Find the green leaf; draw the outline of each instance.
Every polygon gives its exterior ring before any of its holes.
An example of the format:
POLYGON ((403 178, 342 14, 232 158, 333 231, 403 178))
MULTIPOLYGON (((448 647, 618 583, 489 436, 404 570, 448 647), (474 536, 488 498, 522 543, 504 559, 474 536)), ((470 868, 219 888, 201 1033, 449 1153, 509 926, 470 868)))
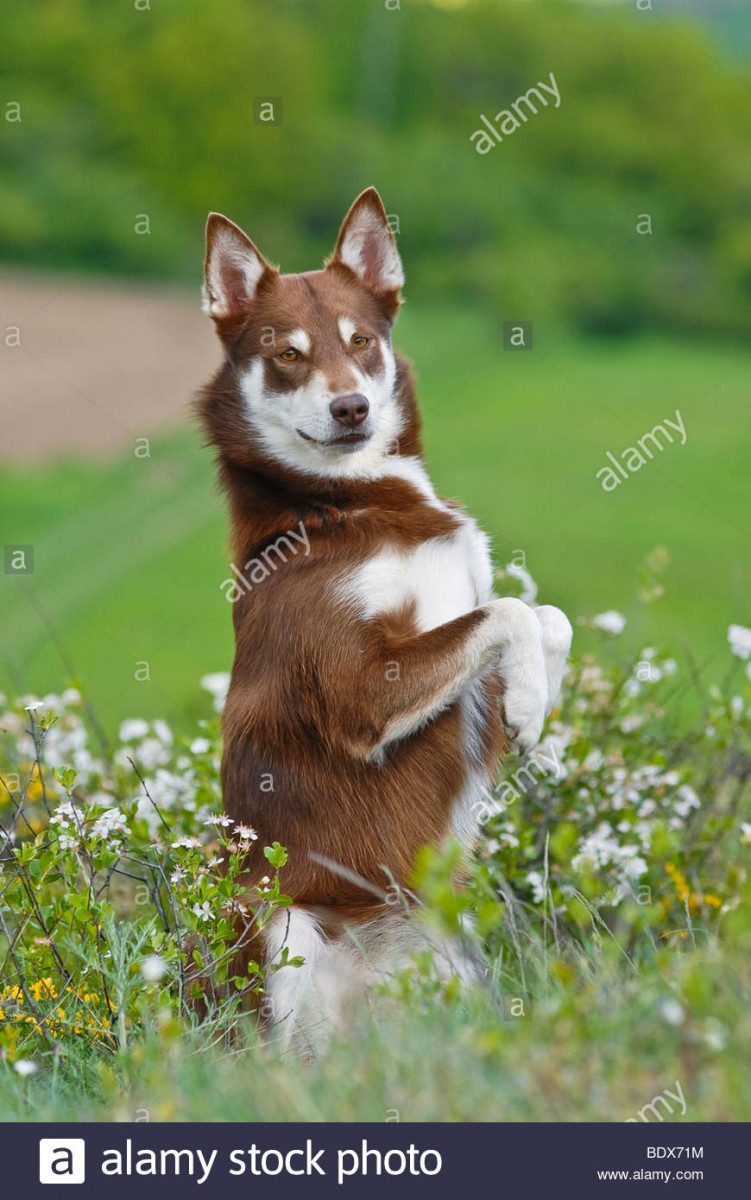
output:
POLYGON ((73 768, 53 768, 53 777, 64 787, 66 791, 70 791, 76 782, 77 774, 73 768))
POLYGON ((286 851, 278 841, 274 841, 271 847, 264 847, 264 855, 271 865, 277 869, 281 868, 288 862, 288 856, 286 851))

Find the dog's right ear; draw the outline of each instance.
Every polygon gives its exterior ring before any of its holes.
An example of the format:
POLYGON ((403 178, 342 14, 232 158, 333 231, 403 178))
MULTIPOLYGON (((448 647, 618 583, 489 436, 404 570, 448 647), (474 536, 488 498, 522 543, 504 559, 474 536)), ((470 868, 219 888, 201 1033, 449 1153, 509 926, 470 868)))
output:
POLYGON ((206 226, 206 251, 204 269, 203 302, 204 311, 217 321, 240 317, 246 313, 256 294, 264 273, 275 274, 276 270, 264 257, 242 230, 229 219, 218 213, 210 213, 206 226))

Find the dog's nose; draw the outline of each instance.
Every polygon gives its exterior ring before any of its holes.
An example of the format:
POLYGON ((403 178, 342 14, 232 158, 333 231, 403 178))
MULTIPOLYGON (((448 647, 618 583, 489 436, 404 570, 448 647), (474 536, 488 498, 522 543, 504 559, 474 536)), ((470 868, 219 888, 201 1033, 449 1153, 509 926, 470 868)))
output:
POLYGON ((367 416, 369 411, 369 403, 364 395, 353 393, 336 397, 330 404, 330 412, 335 421, 344 427, 352 429, 361 424, 367 416))

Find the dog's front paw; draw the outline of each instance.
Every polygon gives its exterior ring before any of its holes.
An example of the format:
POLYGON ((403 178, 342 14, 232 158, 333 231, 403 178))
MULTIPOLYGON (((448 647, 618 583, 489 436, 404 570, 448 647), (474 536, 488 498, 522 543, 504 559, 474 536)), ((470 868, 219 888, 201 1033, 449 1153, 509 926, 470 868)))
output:
POLYGON ((546 605, 535 607, 534 612, 540 624, 542 633, 542 642, 547 680, 547 691, 546 714, 554 707, 558 698, 570 650, 573 632, 569 620, 561 610, 553 606, 546 605))
POLYGON ((526 754, 539 743, 545 718, 547 714, 548 690, 546 679, 541 676, 533 681, 519 684, 504 691, 503 702, 503 714, 505 730, 513 748, 520 754, 526 754))

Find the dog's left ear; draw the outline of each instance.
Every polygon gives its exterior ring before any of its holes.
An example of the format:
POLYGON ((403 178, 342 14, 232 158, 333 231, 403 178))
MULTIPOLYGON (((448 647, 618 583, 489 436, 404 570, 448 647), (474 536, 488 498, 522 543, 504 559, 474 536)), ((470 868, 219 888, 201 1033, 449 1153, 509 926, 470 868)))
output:
POLYGON ((380 195, 373 186, 361 193, 351 207, 341 227, 334 252, 326 266, 343 265, 349 269, 360 281, 383 302, 392 319, 401 301, 400 290, 404 283, 404 275, 401 261, 380 195))

